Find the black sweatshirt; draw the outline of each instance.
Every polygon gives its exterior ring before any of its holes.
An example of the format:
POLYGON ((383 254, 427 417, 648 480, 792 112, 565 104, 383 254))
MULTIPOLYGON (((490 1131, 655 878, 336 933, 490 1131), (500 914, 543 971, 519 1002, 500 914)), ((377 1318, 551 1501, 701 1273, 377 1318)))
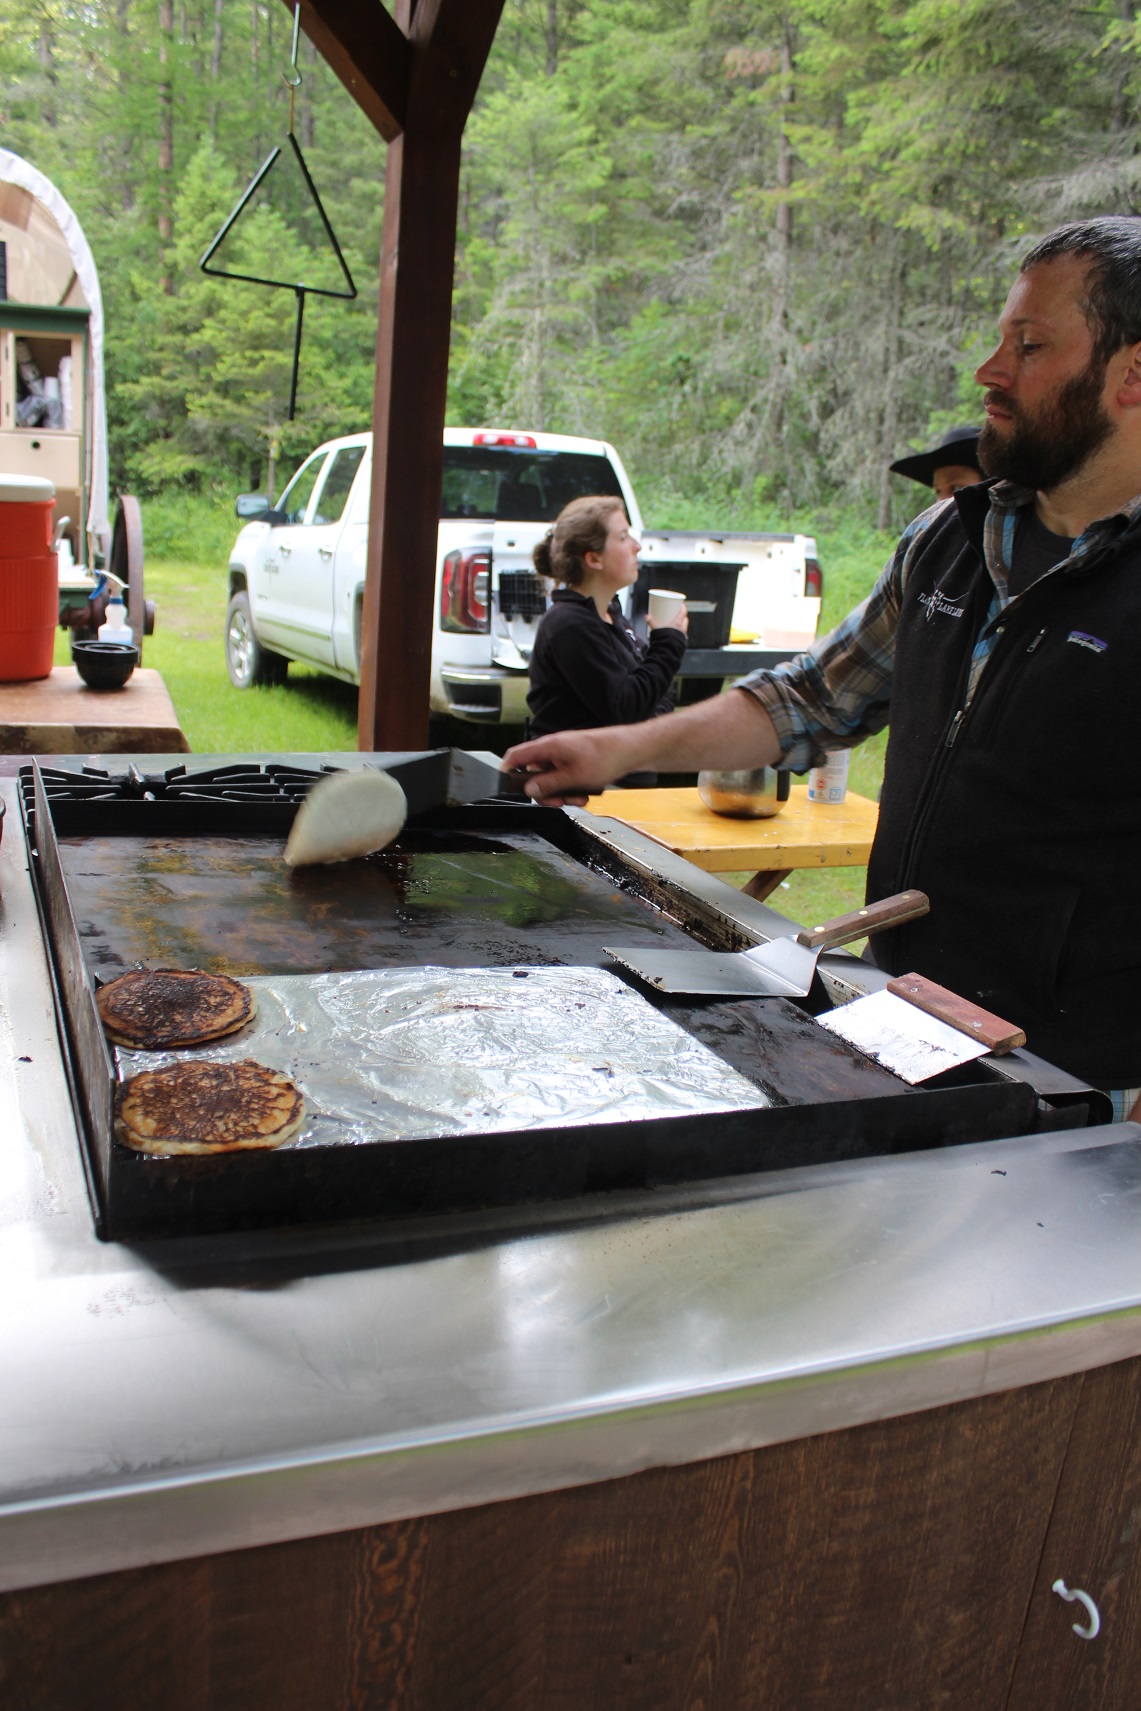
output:
POLYGON ((636 636, 621 611, 617 597, 609 605, 612 625, 602 619, 593 600, 571 588, 558 588, 539 626, 530 664, 529 731, 534 737, 559 731, 637 722, 672 709, 666 692, 685 652, 686 638, 682 632, 670 626, 651 631, 648 647, 636 636))

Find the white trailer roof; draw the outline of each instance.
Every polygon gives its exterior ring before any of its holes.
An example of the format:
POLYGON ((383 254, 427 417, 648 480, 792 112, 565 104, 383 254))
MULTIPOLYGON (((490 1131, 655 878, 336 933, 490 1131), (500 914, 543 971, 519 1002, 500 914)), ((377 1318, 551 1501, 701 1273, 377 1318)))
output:
POLYGON ((14 226, 9 294, 19 302, 85 306, 89 309, 89 333, 92 370, 92 424, 88 495, 88 532, 98 538, 105 553, 109 547, 107 436, 103 372, 103 309, 95 261, 78 219, 63 196, 43 173, 13 152, 0 147, 0 188, 13 185, 33 201, 0 197, 0 225, 14 226), (61 239, 70 265, 62 263, 61 239))

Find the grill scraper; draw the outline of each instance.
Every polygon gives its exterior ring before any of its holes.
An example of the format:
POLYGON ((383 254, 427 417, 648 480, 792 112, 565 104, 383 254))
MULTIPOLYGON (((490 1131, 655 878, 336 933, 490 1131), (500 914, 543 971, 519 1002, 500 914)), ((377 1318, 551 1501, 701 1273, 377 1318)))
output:
POLYGON ((1002 1055, 1027 1041, 1023 1030, 914 972, 888 981, 885 989, 850 1002, 817 1017, 817 1024, 837 1035, 911 1085, 988 1053, 1002 1055))

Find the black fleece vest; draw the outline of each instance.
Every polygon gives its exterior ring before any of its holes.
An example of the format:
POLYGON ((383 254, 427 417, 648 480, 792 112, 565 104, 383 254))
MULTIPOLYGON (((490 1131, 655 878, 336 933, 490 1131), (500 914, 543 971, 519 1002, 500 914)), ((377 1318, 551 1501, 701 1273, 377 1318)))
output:
POLYGON ((968 710, 962 716, 971 653, 994 593, 981 553, 988 487, 967 488, 934 526, 905 588, 892 678, 890 731, 879 825, 867 875, 871 899, 915 885, 931 896, 930 916, 872 940, 878 963, 895 974, 917 969, 1026 1028, 1029 1049, 1099 1087, 1141 1086, 1141 557, 1141 527, 1132 526, 1113 544, 1070 569, 1051 571, 1001 614, 996 641, 968 710))

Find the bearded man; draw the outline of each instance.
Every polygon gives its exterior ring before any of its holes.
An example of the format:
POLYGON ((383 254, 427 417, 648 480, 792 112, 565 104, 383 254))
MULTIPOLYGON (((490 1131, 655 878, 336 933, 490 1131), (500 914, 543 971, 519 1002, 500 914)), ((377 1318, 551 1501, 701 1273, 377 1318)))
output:
POLYGON ((642 769, 782 766, 801 771, 890 724, 879 824, 867 874, 869 898, 917 886, 932 898, 929 916, 871 940, 879 966, 897 974, 915 969, 1024 1026, 1030 1049, 1113 1095, 1117 1116, 1129 1114, 1141 1085, 1141 886, 1141 795, 1131 759, 1141 732, 1141 218, 1101 218, 1059 227, 1026 255, 1000 318, 1000 342, 977 371, 986 417, 977 455, 989 479, 929 508, 910 524, 868 599, 811 650, 775 670, 754 673, 730 693, 639 725, 549 736, 510 750, 503 766, 529 770, 528 793, 548 803, 573 802, 623 773, 642 769))

